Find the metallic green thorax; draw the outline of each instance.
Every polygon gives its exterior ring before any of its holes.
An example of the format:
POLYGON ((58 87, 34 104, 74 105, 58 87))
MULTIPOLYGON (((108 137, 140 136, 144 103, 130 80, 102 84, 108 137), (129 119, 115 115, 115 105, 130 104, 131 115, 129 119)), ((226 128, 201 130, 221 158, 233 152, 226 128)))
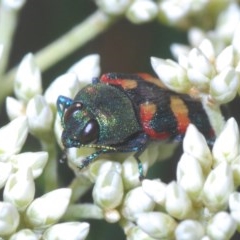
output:
MULTIPOLYGON (((92 84, 88 85, 78 92, 73 102, 81 102, 85 105, 85 110, 97 120, 100 128, 99 138, 96 144, 99 145, 108 145, 117 144, 122 142, 137 132, 141 131, 141 128, 136 117, 132 103, 127 96, 123 92, 116 88, 112 86, 99 83, 97 84, 92 84)), ((79 118, 79 124, 84 124, 79 118)))

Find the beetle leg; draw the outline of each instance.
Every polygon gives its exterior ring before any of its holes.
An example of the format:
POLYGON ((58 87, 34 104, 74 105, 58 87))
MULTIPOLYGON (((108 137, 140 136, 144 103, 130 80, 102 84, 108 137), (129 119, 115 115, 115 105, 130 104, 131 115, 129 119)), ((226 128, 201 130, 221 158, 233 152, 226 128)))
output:
POLYGON ((84 168, 88 167, 90 163, 91 164, 96 158, 98 158, 99 155, 103 153, 109 152, 109 149, 102 149, 98 151, 97 151, 86 157, 78 167, 81 171, 84 168))

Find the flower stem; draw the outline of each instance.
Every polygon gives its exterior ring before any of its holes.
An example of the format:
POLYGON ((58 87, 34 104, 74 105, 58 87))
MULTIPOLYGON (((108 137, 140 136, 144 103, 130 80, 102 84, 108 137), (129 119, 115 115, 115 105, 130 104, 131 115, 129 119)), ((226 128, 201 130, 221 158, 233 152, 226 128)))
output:
MULTIPOLYGON (((73 52, 78 48, 82 46, 89 41, 105 30, 114 22, 115 18, 111 16, 107 15, 99 10, 98 10, 90 16, 84 21, 79 24, 58 39, 39 51, 35 55, 35 59, 37 64, 42 71, 46 70, 73 52)), ((0 95, 0 104, 5 98, 5 97, 11 93, 13 88, 13 80, 16 73, 17 66, 8 72, 0 81, 1 86, 0 95)))
POLYGON ((58 184, 57 167, 57 150, 56 145, 54 142, 54 141, 51 143, 42 141, 41 143, 43 151, 44 151, 48 152, 49 156, 48 162, 46 166, 43 175, 44 187, 44 191, 45 193, 58 188, 58 184))

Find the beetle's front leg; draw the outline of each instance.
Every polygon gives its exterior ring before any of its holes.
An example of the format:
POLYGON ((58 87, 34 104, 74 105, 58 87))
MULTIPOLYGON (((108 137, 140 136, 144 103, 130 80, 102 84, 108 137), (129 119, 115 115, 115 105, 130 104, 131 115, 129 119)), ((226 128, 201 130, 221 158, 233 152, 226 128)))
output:
POLYGON ((88 167, 89 165, 103 153, 106 153, 110 151, 107 149, 102 149, 98 151, 97 151, 94 153, 88 156, 84 159, 83 159, 81 163, 78 167, 81 171, 84 168, 88 167))

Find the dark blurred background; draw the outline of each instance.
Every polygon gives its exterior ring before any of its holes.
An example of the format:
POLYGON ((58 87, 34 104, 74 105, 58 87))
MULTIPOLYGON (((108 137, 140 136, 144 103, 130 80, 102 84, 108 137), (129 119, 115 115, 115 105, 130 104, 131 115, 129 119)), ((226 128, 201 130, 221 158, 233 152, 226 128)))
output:
MULTIPOLYGON (((144 72, 153 73, 150 63, 150 56, 155 56, 163 58, 172 58, 169 48, 171 43, 187 43, 186 33, 163 25, 156 21, 150 23, 139 25, 135 25, 123 19, 118 22, 105 32, 85 45, 83 48, 76 50, 73 54, 42 74, 43 78, 43 83, 45 88, 58 76, 66 71, 70 66, 83 57, 89 54, 98 53, 101 57, 101 65, 102 73, 107 72, 123 72, 127 73, 144 72)), ((77 0, 44 0, 38 1, 32 0, 28 0, 19 17, 19 23, 15 38, 11 55, 9 68, 14 66, 19 63, 25 54, 29 52, 36 52, 57 38, 87 17, 96 10, 95 1, 77 0)), ((103 221, 97 221, 91 221, 90 233, 87 239, 90 240, 95 239, 102 240, 111 239, 120 240, 125 239, 123 232, 117 224, 110 224, 103 221)), ((168 182, 175 178, 176 161, 179 157, 181 153, 181 145, 178 151, 169 161, 158 163, 156 167, 151 171, 151 178, 158 177, 168 182)), ((8 121, 4 113, 4 105, 1 114, 1 126, 8 121)), ((69 170, 65 169, 65 174, 69 170)))

